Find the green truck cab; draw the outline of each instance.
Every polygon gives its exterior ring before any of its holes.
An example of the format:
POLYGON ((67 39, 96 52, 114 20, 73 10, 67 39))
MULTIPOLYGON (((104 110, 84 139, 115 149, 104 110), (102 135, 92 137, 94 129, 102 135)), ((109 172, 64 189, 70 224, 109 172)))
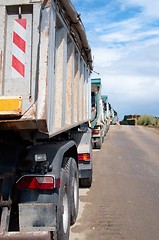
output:
POLYGON ((101 89, 102 85, 101 82, 101 78, 94 78, 96 79, 91 79, 91 100, 92 104, 91 113, 91 120, 92 138, 92 142, 93 148, 97 148, 100 149, 104 140, 104 117, 103 104, 101 96, 101 89))

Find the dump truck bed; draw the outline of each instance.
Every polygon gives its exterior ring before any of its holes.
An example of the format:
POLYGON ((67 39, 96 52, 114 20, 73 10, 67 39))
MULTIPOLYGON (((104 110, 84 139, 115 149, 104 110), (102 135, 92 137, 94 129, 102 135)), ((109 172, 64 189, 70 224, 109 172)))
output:
POLYGON ((91 100, 91 86, 89 77, 92 66, 90 49, 86 38, 84 34, 82 23, 78 17, 78 15, 69 1, 60 0, 58 5, 53 1, 48 1, 10 0, 6 1, 0 0, 0 62, 0 130, 8 130, 12 129, 21 130, 37 130, 46 134, 50 137, 79 125, 89 120, 90 116, 91 108, 90 104, 91 100), (75 19, 77 20, 77 25, 73 23, 75 19))

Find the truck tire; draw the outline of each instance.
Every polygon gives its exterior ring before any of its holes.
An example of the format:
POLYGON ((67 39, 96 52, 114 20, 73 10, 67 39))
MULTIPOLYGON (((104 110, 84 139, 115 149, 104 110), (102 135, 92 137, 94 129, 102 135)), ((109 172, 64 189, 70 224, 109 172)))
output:
POLYGON ((107 132, 106 128, 104 132, 104 138, 106 136, 107 132))
POLYGON ((96 146, 96 149, 101 149, 102 147, 102 136, 100 136, 100 137, 96 143, 95 142, 96 146))
POLYGON ((70 157, 67 161, 67 171, 69 176, 70 194, 70 217, 71 225, 73 225, 76 221, 78 213, 79 203, 79 179, 77 165, 74 158, 70 157))
POLYGON ((95 143, 93 141, 92 143, 92 149, 95 149, 96 147, 95 143))
POLYGON ((61 170, 61 174, 60 179, 61 177, 61 183, 59 191, 59 199, 60 203, 59 212, 59 227, 57 233, 57 240, 69 240, 70 224, 70 191, 69 180, 69 176, 66 167, 66 165, 64 165, 61 170))
POLYGON ((88 178, 81 178, 80 181, 80 187, 83 188, 90 188, 92 184, 92 177, 88 178))

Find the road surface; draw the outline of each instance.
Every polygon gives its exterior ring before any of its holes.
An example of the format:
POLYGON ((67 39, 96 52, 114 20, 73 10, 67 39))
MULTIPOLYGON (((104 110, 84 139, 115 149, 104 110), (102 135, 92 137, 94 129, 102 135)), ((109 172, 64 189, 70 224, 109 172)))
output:
POLYGON ((159 240, 159 130, 137 126, 111 126, 101 150, 93 150, 93 165, 94 169, 93 178, 93 183, 91 189, 80 189, 80 206, 78 220, 71 228, 70 240, 155 240, 159 240))

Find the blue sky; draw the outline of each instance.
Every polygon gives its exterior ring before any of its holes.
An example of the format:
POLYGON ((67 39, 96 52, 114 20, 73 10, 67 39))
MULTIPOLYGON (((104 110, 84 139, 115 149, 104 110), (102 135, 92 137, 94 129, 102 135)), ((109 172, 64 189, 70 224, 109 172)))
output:
POLYGON ((107 94, 109 97, 109 101, 118 113, 121 120, 124 115, 133 114, 149 114, 155 116, 159 116, 159 0, 87 0, 71 0, 78 13, 81 13, 81 18, 86 30, 88 41, 91 47, 94 60, 94 71, 99 72, 99 75, 94 73, 92 74, 91 78, 101 77, 102 81, 102 94, 107 94))

